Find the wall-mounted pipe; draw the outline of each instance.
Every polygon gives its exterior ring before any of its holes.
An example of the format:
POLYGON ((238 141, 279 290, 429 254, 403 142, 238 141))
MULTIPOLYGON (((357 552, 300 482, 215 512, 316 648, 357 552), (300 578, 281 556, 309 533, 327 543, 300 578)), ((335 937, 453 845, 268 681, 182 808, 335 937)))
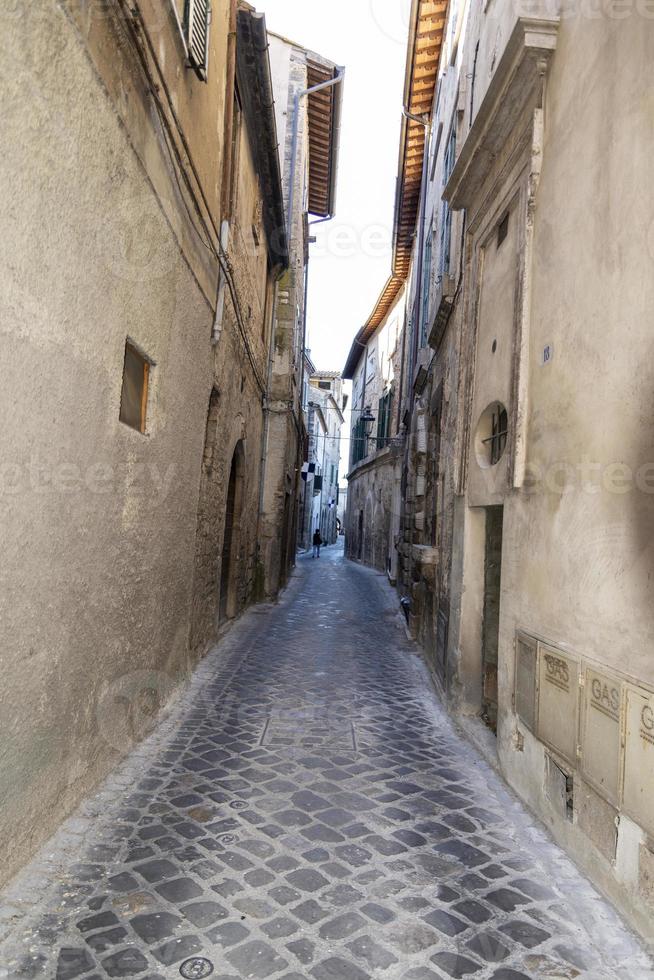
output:
POLYGON ((287 233, 289 248, 292 235, 293 210, 295 201, 295 177, 297 165, 297 158, 299 131, 299 112, 302 99, 319 91, 335 86, 343 81, 345 73, 344 67, 339 67, 335 77, 317 85, 297 92, 294 98, 293 127, 292 138, 289 195, 288 202, 287 233))

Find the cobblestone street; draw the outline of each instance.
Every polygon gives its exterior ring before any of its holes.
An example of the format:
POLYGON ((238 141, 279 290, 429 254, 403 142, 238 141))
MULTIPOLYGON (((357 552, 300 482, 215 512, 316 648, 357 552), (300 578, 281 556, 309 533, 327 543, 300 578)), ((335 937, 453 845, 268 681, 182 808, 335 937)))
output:
POLYGON ((304 558, 280 604, 248 611, 199 668, 189 690, 158 729, 63 829, 5 894, 1 920, 4 931, 0 975, 15 980, 136 977, 142 980, 209 975, 209 960, 216 980, 271 977, 280 980, 430 980, 453 977, 505 980, 544 977, 642 980, 653 975, 648 958, 612 910, 507 791, 499 778, 450 724, 430 688, 424 668, 407 640, 393 595, 381 575, 345 561, 339 548, 328 548, 318 560, 304 558))

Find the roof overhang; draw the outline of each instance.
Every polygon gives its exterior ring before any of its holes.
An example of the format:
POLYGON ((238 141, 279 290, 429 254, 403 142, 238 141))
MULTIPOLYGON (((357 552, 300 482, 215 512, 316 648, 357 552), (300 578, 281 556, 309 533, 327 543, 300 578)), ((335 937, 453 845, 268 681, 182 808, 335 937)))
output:
POLYGON ((404 279, 391 275, 384 288, 369 318, 356 336, 352 344, 342 376, 345 380, 352 380, 364 350, 366 344, 388 316, 397 301, 404 286, 404 279))
MULTIPOLYGON (((384 321, 392 309, 409 275, 415 230, 418 217, 426 148, 425 125, 403 114, 401 130, 393 230, 393 254, 391 275, 384 287, 370 317, 356 336, 349 354, 343 374, 346 379, 352 379, 366 342, 384 321)), ((448 6, 448 0, 412 0, 404 94, 404 108, 406 113, 427 120, 431 115, 435 94, 448 6)))
MULTIPOLYGON (((405 77, 404 110, 412 116, 428 119, 431 115, 438 76, 439 64, 447 13, 448 0, 413 0, 405 77)), ((426 144, 425 124, 403 115, 401 132, 393 235, 393 274, 406 279, 409 273, 415 228, 419 210, 426 144)))
MULTIPOLYGON (((311 214, 324 218, 332 217, 335 213, 341 114, 344 81, 308 95, 309 143, 309 189, 308 210, 311 214)), ((307 87, 311 88, 338 77, 343 70, 312 52, 307 52, 307 87)))
POLYGON ((280 168, 273 91, 265 16, 249 7, 240 6, 237 15, 237 75, 240 94, 246 119, 249 142, 259 178, 263 203, 263 222, 272 264, 277 267, 287 268, 289 263, 281 172, 280 168))
POLYGON ((332 409, 336 411, 339 419, 342 425, 344 422, 344 416, 338 404, 331 393, 329 396, 329 400, 331 404, 332 409))

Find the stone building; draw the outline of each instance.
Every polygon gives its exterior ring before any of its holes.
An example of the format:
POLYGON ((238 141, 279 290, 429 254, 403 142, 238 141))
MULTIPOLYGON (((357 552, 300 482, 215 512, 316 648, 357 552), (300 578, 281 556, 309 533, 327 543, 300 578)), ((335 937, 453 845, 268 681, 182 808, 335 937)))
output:
MULTIPOLYGON (((333 180, 323 200, 296 198, 289 224, 273 94, 288 108, 289 78, 273 79, 264 17, 236 0, 127 4, 46 0, 19 8, 4 23, 2 68, 5 150, 0 166, 3 182, 2 385, 3 431, 0 508, 4 560, 0 564, 3 753, 0 765, 2 878, 11 874, 66 815, 145 733, 225 622, 263 592, 274 593, 292 556, 270 542, 271 507, 280 504, 275 469, 265 467, 267 450, 279 437, 273 415, 286 433, 297 431, 291 402, 270 391, 284 373, 277 360, 288 342, 283 300, 290 280, 306 263, 305 211, 333 208, 333 180), (293 229, 289 261, 287 226, 293 229)), ((298 444, 282 433, 294 501, 297 495, 298 444)), ((316 111, 331 118, 336 99, 316 111)), ((335 136, 323 158, 334 164, 335 136)), ((323 189, 322 173, 308 188, 323 189)))
POLYGON ((269 40, 271 61, 273 68, 275 107, 287 215, 291 263, 279 282, 275 322, 275 333, 269 368, 270 395, 267 414, 266 456, 261 540, 265 595, 272 595, 285 583, 298 540, 302 493, 299 477, 302 467, 306 437, 302 406, 310 234, 309 214, 323 221, 335 214, 336 186, 343 71, 333 63, 283 37, 270 33, 269 40))
POLYGON ((346 553, 349 558, 362 561, 388 574, 394 582, 397 574, 397 540, 400 516, 401 441, 398 437, 401 428, 399 391, 401 386, 402 344, 405 319, 404 287, 400 281, 391 280, 385 287, 369 319, 354 339, 344 371, 344 378, 352 381, 350 444, 348 475, 348 506, 345 519, 346 553))
MULTIPOLYGON (((397 590, 410 605, 409 627, 421 643, 447 704, 557 839, 643 934, 653 938, 654 691, 651 556, 652 499, 651 370, 646 310, 653 309, 651 210, 635 189, 651 184, 654 135, 638 82, 654 64, 654 29, 633 7, 624 17, 585 18, 579 9, 558 20, 549 4, 530 4, 528 14, 509 2, 434 3, 416 0, 412 10, 398 180, 393 269, 405 285, 407 311, 399 413, 403 446, 397 590)), ((350 499, 348 525, 356 523, 350 499)))
POLYGON ((305 351, 305 370, 303 398, 305 422, 307 434, 305 461, 302 468, 302 482, 298 546, 302 551, 311 548, 314 530, 320 530, 325 544, 333 544, 338 538, 337 526, 339 495, 338 483, 340 470, 343 412, 347 404, 348 396, 344 394, 341 376, 336 372, 318 372, 310 359, 310 351, 305 351))
POLYGON ((347 404, 347 396, 343 392, 343 380, 338 372, 314 371, 309 381, 308 398, 309 419, 320 420, 320 431, 316 432, 312 444, 310 427, 309 458, 313 458, 318 481, 314 478, 314 507, 310 529, 319 528, 325 545, 334 544, 337 539, 338 488, 341 458, 342 429, 344 422, 343 412, 347 404))
POLYGON ((222 622, 232 618, 253 599, 258 589, 258 569, 262 562, 259 534, 263 520, 261 501, 265 472, 268 385, 267 374, 275 327, 275 301, 278 277, 287 268, 285 218, 275 116, 272 106, 273 81, 266 49, 267 32, 263 15, 241 5, 236 13, 237 43, 233 78, 227 80, 232 108, 229 166, 229 186, 222 209, 221 238, 224 260, 217 286, 218 301, 212 329, 213 379, 206 422, 200 486, 195 555, 191 648, 202 653, 222 622))

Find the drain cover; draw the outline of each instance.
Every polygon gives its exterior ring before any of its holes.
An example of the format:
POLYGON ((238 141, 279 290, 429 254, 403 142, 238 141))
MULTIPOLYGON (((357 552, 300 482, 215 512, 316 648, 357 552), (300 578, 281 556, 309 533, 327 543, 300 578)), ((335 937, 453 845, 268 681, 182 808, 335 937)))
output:
POLYGON ((184 961, 181 965, 179 971, 182 976, 188 980, 200 980, 211 975, 214 971, 214 967, 211 961, 202 957, 193 957, 184 961))

